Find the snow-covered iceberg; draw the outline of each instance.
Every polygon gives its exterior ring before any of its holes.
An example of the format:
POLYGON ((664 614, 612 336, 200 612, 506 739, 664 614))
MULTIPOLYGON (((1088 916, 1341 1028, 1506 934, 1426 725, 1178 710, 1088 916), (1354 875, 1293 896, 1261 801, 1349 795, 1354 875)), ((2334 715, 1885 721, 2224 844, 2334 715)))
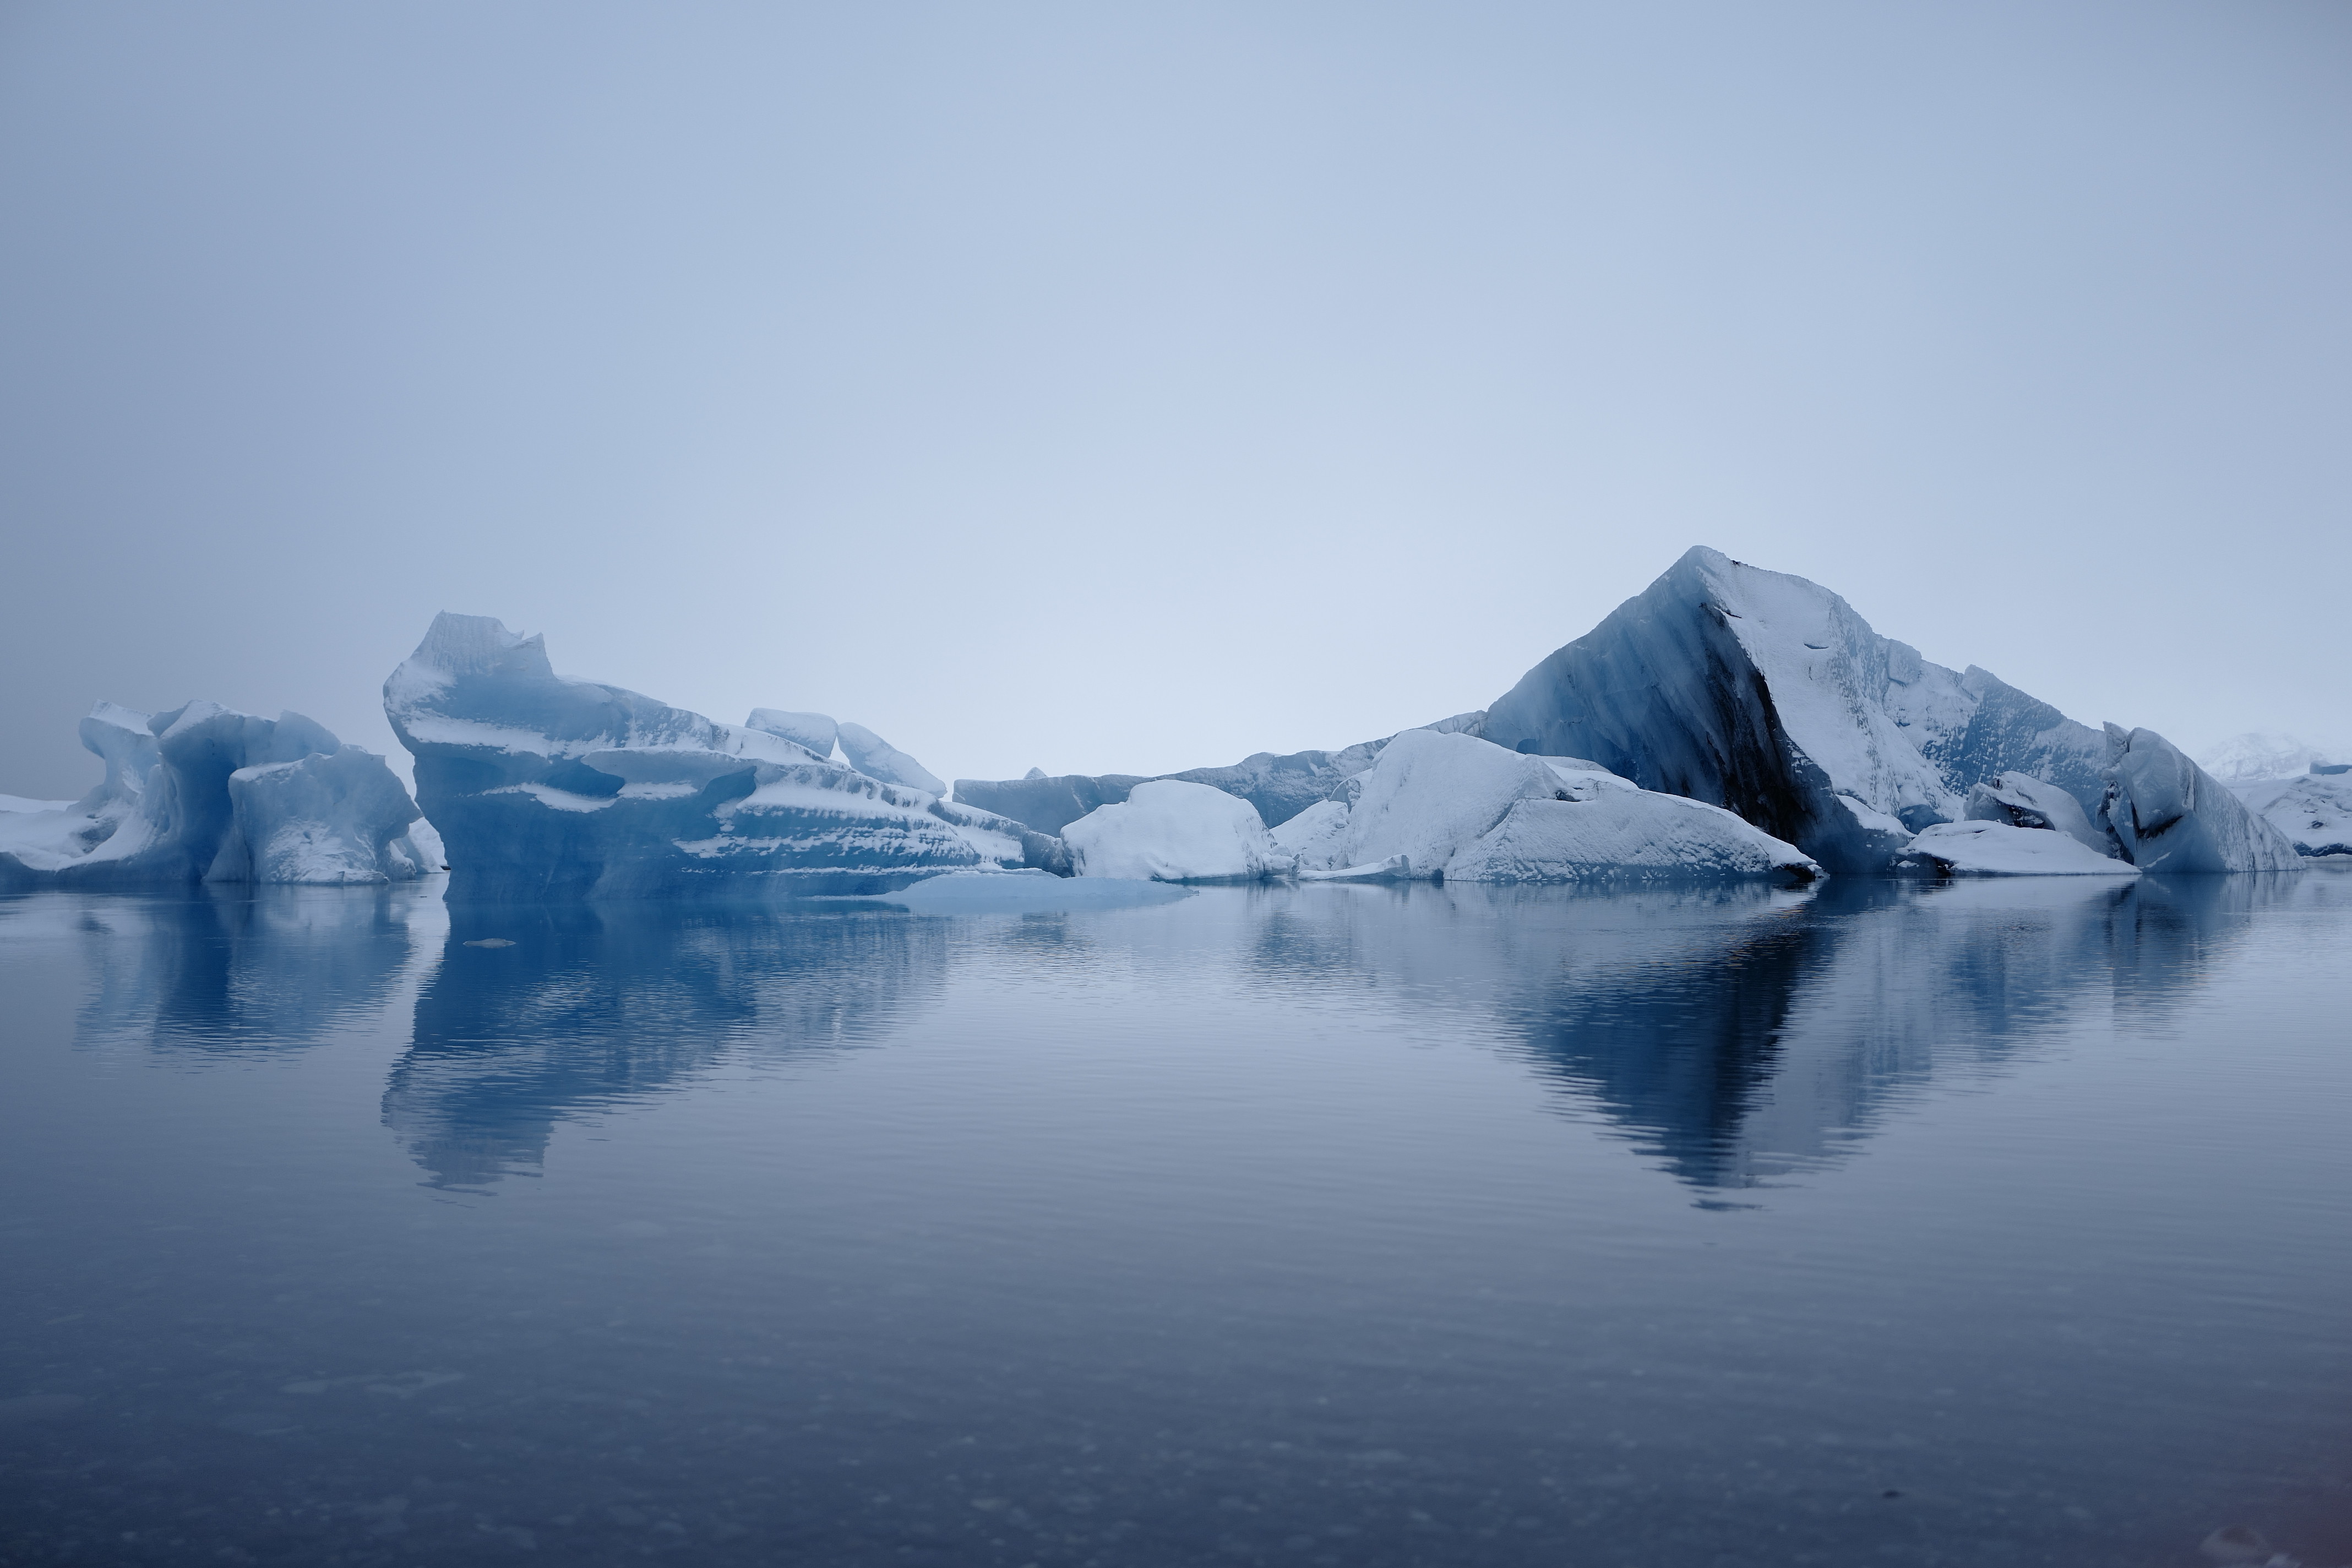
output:
POLYGON ((2288 777, 2262 779, 2231 787, 2241 803, 2287 838, 2302 857, 2352 856, 2352 773, 2322 773, 2315 771, 2288 777))
MULTIPOLYGON (((1197 768, 1155 777, 1208 785, 1250 802, 1268 828, 1278 828, 1335 792, 1372 764, 1391 738, 1381 738, 1334 751, 1310 750, 1283 754, 1257 752, 1233 765, 1197 768)), ((1038 831, 1053 833, 1103 805, 1125 801, 1132 788, 1156 776, 1117 773, 1048 776, 1034 768, 1023 780, 957 780, 956 799, 1022 821, 1038 831)), ((1485 713, 1468 711, 1423 727, 1438 732, 1475 732, 1485 713)))
POLYGON ((1255 808, 1245 800, 1205 784, 1178 780, 1138 783, 1123 802, 1102 805, 1065 828, 1064 835, 1077 876, 1169 882, 1234 882, 1259 880, 1291 870, 1296 861, 1276 848, 1255 808))
POLYGON ((2100 820, 2116 836, 2123 856, 2144 870, 2171 874, 2267 871, 2300 868, 2301 859, 2293 842, 2164 738, 2147 728, 2126 731, 2112 724, 2105 728, 2109 752, 2100 820))
POLYGON ((1983 819, 1973 819, 1932 825, 1915 837, 1895 863, 1899 869, 1920 869, 1945 876, 2053 875, 2131 877, 2140 875, 2137 867, 2091 847, 2063 831, 1983 819))
POLYGON ((1489 709, 1478 734, 1506 748, 1536 754, 1584 756, 1648 789, 1717 804, 1838 871, 1878 872, 1920 827, 1960 817, 1971 785, 2011 771, 2056 784, 2092 814, 2103 797, 2105 747, 2100 733, 1974 667, 1957 673, 1877 633, 1840 596, 1804 579, 1759 569, 1697 547, 1587 635, 1548 657, 1489 709))
POLYGON ((1724 810, 1696 801, 1647 791, 1587 761, 1518 754, 1466 734, 1412 730, 1391 739, 1372 767, 1353 782, 1353 799, 1324 802, 1276 844, 1297 856, 1301 874, 1335 871, 1465 881, 1513 883, 1759 877, 1802 883, 1822 874, 1815 860, 1724 810))
POLYGON ((105 778, 79 802, 17 802, 24 809, 0 809, 0 886, 142 889, 208 881, 347 885, 412 880, 440 868, 437 843, 418 819, 417 806, 382 757, 341 742, 320 724, 291 711, 272 721, 198 700, 154 717, 101 701, 80 724, 81 740, 106 765, 105 778))
MULTIPOLYGON (((623 689, 557 676, 540 636, 521 637, 490 618, 444 614, 383 687, 386 717, 414 757, 419 798, 447 845, 454 898, 513 900, 705 893, 807 895, 885 893, 941 871, 1021 864, 1066 873, 1066 856, 1059 841, 1010 820, 820 757, 814 748, 759 725, 730 726, 623 689)), ((868 758, 898 773, 912 762, 860 730, 881 749, 868 758)), ((754 714, 785 729, 811 717, 762 709, 754 714)), ((845 749, 863 743, 841 725, 845 749)))
POLYGON ((847 762, 858 773, 885 783, 903 785, 942 797, 949 793, 947 784, 921 766, 914 758, 888 743, 872 731, 856 723, 844 722, 837 726, 837 741, 847 762))
POLYGON ((2119 849, 2114 837, 2095 826, 2074 796, 2053 784, 2021 773, 2009 772, 1970 788, 1963 821, 1994 823, 2022 829, 2056 831, 2103 858, 2116 858, 2119 849))

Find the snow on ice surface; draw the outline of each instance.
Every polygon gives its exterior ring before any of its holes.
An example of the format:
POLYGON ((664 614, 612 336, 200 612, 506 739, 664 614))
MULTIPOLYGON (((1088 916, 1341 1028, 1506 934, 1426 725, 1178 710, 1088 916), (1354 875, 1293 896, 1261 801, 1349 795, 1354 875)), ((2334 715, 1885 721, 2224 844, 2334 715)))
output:
POLYGON ((2307 773, 2289 777, 2263 779, 2231 786, 2240 802, 2287 838, 2300 855, 2308 858, 2352 856, 2352 774, 2316 775, 2307 773))
MULTIPOLYGON (((457 900, 741 893, 802 895, 881 893, 931 874, 1017 861, 1066 871, 1067 855, 1057 841, 987 813, 938 800, 936 792, 819 758, 808 716, 758 710, 753 725, 730 726, 618 687, 562 678, 552 669, 541 637, 517 636, 493 618, 443 615, 384 686, 386 718, 415 757, 419 800, 444 839, 457 900)), ((861 731, 876 745, 869 764, 913 763, 861 731)))
POLYGON ((1255 808, 1250 803, 1209 785, 1174 780, 1139 783, 1124 802, 1104 805, 1067 826, 1063 834, 1079 877, 1177 882, 1257 880, 1290 870, 1294 861, 1276 848, 1255 808))
POLYGON ((1991 822, 2028 829, 2045 829, 2061 833, 2104 857, 2113 857, 2116 847, 2109 837, 2093 825, 2073 795, 2054 785, 2021 773, 2010 772, 1971 789, 1963 820, 1991 822))
POLYGON ((2269 731, 2240 733, 2201 753, 2196 760, 2209 773, 2229 785, 2306 774, 2312 764, 2352 761, 2352 753, 2313 745, 2295 736, 2269 731))
POLYGON ((2131 877, 2140 874, 2136 867, 2105 855, 2061 831, 2019 826, 1989 819, 1932 825, 1918 834, 1896 861, 1897 868, 1927 869, 1947 876, 2090 876, 2131 877))
POLYGON ((112 703, 99 703, 79 727, 83 744, 106 763, 106 778, 74 804, 37 803, 37 812, 0 811, 0 885, 134 889, 213 881, 368 885, 415 879, 437 868, 408 836, 418 813, 407 792, 377 754, 343 743, 314 721, 289 711, 272 721, 199 701, 152 718, 112 703))
POLYGON ((2153 731, 2110 726, 2106 795, 2100 819, 2118 838, 2124 856, 2145 871, 2186 874, 2296 869, 2303 863, 2293 842, 2270 822, 2250 811, 2234 794, 2153 731))
POLYGON ((1277 849, 1296 861, 1303 872, 1335 867, 1344 855, 1350 812, 1348 802, 1330 798, 1317 803, 1268 831, 1277 849))
POLYGON ((755 708, 747 718, 746 727, 782 737, 808 750, 817 760, 829 760, 835 750, 838 729, 836 721, 826 714, 755 708))
POLYGON ((1821 868, 1794 847, 1771 838, 1722 808, 1644 790, 1584 759, 1520 755, 1469 735, 1423 731, 1401 733, 1360 779, 1353 805, 1334 800, 1314 809, 1318 818, 1286 841, 1299 855, 1302 876, 1344 871, 1353 878, 1407 875, 1458 881, 1522 882, 1738 877, 1811 880, 1821 868))
MULTIPOLYGON (((1270 829, 1279 829, 1370 767, 1392 736, 1333 751, 1311 750, 1285 754, 1260 752, 1229 766, 1197 768, 1158 777, 1211 785, 1250 802, 1270 829)), ((1108 774, 1048 776, 1034 767, 1021 780, 956 781, 957 798, 1015 817, 1040 831, 1054 833, 1102 805, 1120 803, 1147 775, 1108 774)), ((1422 728, 1442 732, 1475 734, 1486 717, 1483 710, 1457 714, 1422 728)))
POLYGON ((937 795, 948 795, 948 785, 922 767, 913 757, 900 751, 861 725, 845 722, 837 726, 837 739, 844 755, 857 772, 887 784, 902 784, 937 795))
POLYGON ((1958 816, 1969 786, 2008 770, 2052 779, 2092 810, 2100 799, 2100 735, 1976 668, 1958 673, 1876 632, 1838 595, 1805 579, 1763 571, 1697 547, 1587 635, 1544 659, 1487 711, 1484 738, 1527 752, 1583 755, 1647 788, 1727 806, 1771 835, 1801 847, 1833 869, 1877 871, 1916 827, 1958 816))

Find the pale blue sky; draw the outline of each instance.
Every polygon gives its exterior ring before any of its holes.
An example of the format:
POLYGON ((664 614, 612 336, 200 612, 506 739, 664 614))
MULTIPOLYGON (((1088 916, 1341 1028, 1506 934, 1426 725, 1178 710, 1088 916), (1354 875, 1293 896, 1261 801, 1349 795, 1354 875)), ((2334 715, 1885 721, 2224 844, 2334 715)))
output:
POLYGON ((1487 701, 1697 542, 1824 582, 1937 660, 1982 664, 2083 719, 2152 725, 2193 746, 2246 727, 2352 736, 2343 638, 2352 566, 2352 7, 2137 3, 2109 5, 11 5, 0 10, 1 792, 70 795, 97 774, 72 730, 92 700, 295 709, 387 749, 376 688, 443 606, 546 632, 556 666, 739 721, 752 705, 820 710, 868 724, 944 775, 1174 768, 1369 737, 1487 701))

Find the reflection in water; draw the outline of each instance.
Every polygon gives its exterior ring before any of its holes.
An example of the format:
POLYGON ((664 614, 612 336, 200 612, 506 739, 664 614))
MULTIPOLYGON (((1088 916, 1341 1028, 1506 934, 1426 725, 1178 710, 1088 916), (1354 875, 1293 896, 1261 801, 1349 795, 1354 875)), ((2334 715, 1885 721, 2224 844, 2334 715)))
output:
POLYGON ((339 1026, 383 1006, 413 955, 413 923, 438 924, 440 905, 414 888, 353 889, 261 887, 224 893, 204 889, 184 899, 82 898, 64 916, 87 954, 91 979, 79 1012, 78 1037, 88 1046, 137 1041, 164 1049, 216 1055, 274 1052, 316 1045, 339 1026))
POLYGON ((74 940, 88 962, 78 1037, 215 1055, 303 1048, 394 1003, 404 978, 421 973, 408 1049, 390 1071, 382 1117, 436 1185, 476 1188, 539 1168, 557 1121, 679 1088, 740 1045, 769 1057, 874 1039, 945 993, 951 953, 977 971, 1094 984, 1121 964, 1178 973, 1186 991, 1307 994, 1385 1016, 1465 1018, 1523 1055, 1579 1117, 1596 1115, 1679 1179, 1705 1192, 1748 1187, 1838 1155, 1932 1075, 1990 1070, 2053 1029, 2096 1014, 2144 1029, 2197 993, 2261 910, 2291 895, 2295 878, 2236 876, 2116 886, 2098 879, 2024 879, 1930 884, 1845 879, 1798 892, 1746 887, 1622 891, 1424 886, 1228 889, 1162 911, 1001 919, 911 918, 894 911, 638 905, 449 910, 424 889, 260 889, 179 900, 48 896, 8 904, 10 928, 74 940))
POLYGON ((1254 957, 1263 975, 1285 985, 1343 985, 1387 994, 1398 1005, 1488 1010, 1538 1066, 1681 1179, 1701 1189, 1743 1188, 1833 1156, 1868 1131, 1890 1098, 1937 1073, 1983 1069, 2086 1010, 2128 1015, 2141 1027, 2193 994, 2258 910, 2288 895, 2292 877, 2229 877, 2116 886, 2045 879, 1929 884, 1847 879, 1803 894, 1738 889, 1643 891, 1601 897, 1513 889, 1318 889, 1318 897, 1268 900, 1255 926, 1254 957))
POLYGON ((383 1100, 383 1119, 439 1186, 479 1188, 508 1173, 536 1173, 557 1121, 675 1089, 740 1043, 755 1042, 762 1055, 851 1047, 894 1028, 912 1008, 935 999, 944 984, 946 937, 943 922, 878 912, 782 913, 769 908, 719 909, 646 902, 560 909, 457 909, 444 960, 417 998, 412 1047, 393 1070, 383 1100), (511 946, 469 946, 485 938, 511 946))

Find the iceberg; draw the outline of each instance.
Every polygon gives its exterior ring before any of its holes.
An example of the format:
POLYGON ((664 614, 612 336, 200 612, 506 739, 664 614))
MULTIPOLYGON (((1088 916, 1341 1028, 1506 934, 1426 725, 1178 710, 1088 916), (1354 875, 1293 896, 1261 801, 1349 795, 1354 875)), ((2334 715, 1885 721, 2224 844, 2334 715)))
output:
POLYGON ((2124 857, 2144 870, 2176 875, 2294 869, 2302 864, 2294 843, 2271 823, 2248 809, 2236 795, 2158 733, 2147 729, 2125 730, 2112 724, 2106 727, 2109 753, 2100 819, 2116 836, 2124 857))
POLYGON ((1975 667, 1956 672, 1876 632, 1840 596, 1802 578, 1759 570, 1704 547, 1692 549, 1654 584, 1585 635, 1541 661, 1490 708, 1477 733, 1504 748, 1534 754, 1583 756, 1645 788, 1726 807, 1776 838, 1796 845, 1833 871, 1877 872, 1923 826, 1960 817, 1972 784, 2013 771, 2055 784, 2092 815, 2104 796, 2101 734, 1975 667))
POLYGON ((2136 877, 2139 868, 2087 845, 2063 831, 1974 818, 1954 823, 1931 825, 1915 837, 1895 863, 1898 869, 1925 869, 1942 876, 2057 875, 2136 877))
MULTIPOLYGON (((698 894, 853 895, 887 892, 943 871, 1023 865, 1066 874, 1068 858, 1059 841, 995 815, 940 800, 935 793, 825 760, 811 743, 822 731, 803 726, 799 741, 757 724, 732 727, 624 689, 557 676, 541 637, 514 634, 494 618, 443 614, 383 687, 386 718, 415 760, 418 796, 447 846, 452 898, 466 900, 698 894)), ((843 724, 837 731, 852 758, 870 740, 869 762, 896 770, 914 764, 866 731, 843 724)), ((785 728, 810 716, 758 710, 785 728)))
POLYGON ((1296 862, 1276 847, 1255 808, 1244 799, 1206 784, 1171 779, 1139 782, 1124 801, 1102 805, 1065 828, 1064 836, 1077 876, 1163 882, 1234 882, 1262 880, 1291 870, 1296 862))
POLYGON ((826 715, 761 708, 752 710, 746 721, 747 727, 773 734, 802 746, 821 761, 830 759, 835 750, 839 728, 835 720, 826 715))
POLYGON ((2303 775, 2315 764, 2326 766, 2331 753, 2326 748, 2314 746, 2297 736, 2273 731, 2252 731, 2238 734, 2201 753, 2195 759, 2208 773, 2233 789, 2243 784, 2303 775))
POLYGON ((2010 772, 1971 788, 1962 820, 1990 822, 2024 829, 2057 831, 2103 857, 2116 858, 2120 848, 2114 837, 2095 827, 2075 797, 2056 786, 2021 773, 2010 772))
POLYGON ((198 700, 154 717, 105 701, 79 724, 80 740, 106 764, 105 778, 79 802, 19 802, 32 810, 0 808, 0 886, 130 889, 210 882, 365 886, 415 879, 439 868, 438 847, 409 794, 379 755, 342 742, 318 722, 289 710, 273 721, 198 700))
POLYGON ((947 784, 923 768, 913 757, 897 749, 871 731, 854 723, 843 722, 837 728, 838 743, 845 758, 856 772, 883 783, 902 785, 942 797, 950 794, 947 784))
MULTIPOLYGON (((1370 767, 1392 737, 1357 743, 1338 751, 1311 750, 1282 754, 1257 752, 1230 766, 1202 767, 1156 777, 1205 784, 1250 802, 1266 826, 1277 829, 1370 767)), ((1053 833, 1103 805, 1123 802, 1134 787, 1155 776, 1118 773, 1047 776, 1034 768, 1024 779, 994 781, 957 780, 956 799, 1021 821, 1040 831, 1053 833)), ((1475 732, 1486 714, 1468 711, 1423 727, 1438 732, 1475 732)))
POLYGON ((1409 877, 1450 881, 1516 883, 1759 877, 1802 884, 1822 874, 1815 860, 1717 806, 1645 790, 1587 760, 1519 754, 1461 732, 1413 731, 1394 737, 1353 787, 1354 800, 1323 802, 1307 826, 1276 842, 1298 856, 1301 877, 1340 871, 1351 879, 1409 877))
POLYGON ((2352 856, 2352 773, 2317 771, 2327 764, 2318 763, 2310 772, 2291 777, 2263 779, 2231 788, 2242 805, 2284 837, 2303 858, 2352 856))

